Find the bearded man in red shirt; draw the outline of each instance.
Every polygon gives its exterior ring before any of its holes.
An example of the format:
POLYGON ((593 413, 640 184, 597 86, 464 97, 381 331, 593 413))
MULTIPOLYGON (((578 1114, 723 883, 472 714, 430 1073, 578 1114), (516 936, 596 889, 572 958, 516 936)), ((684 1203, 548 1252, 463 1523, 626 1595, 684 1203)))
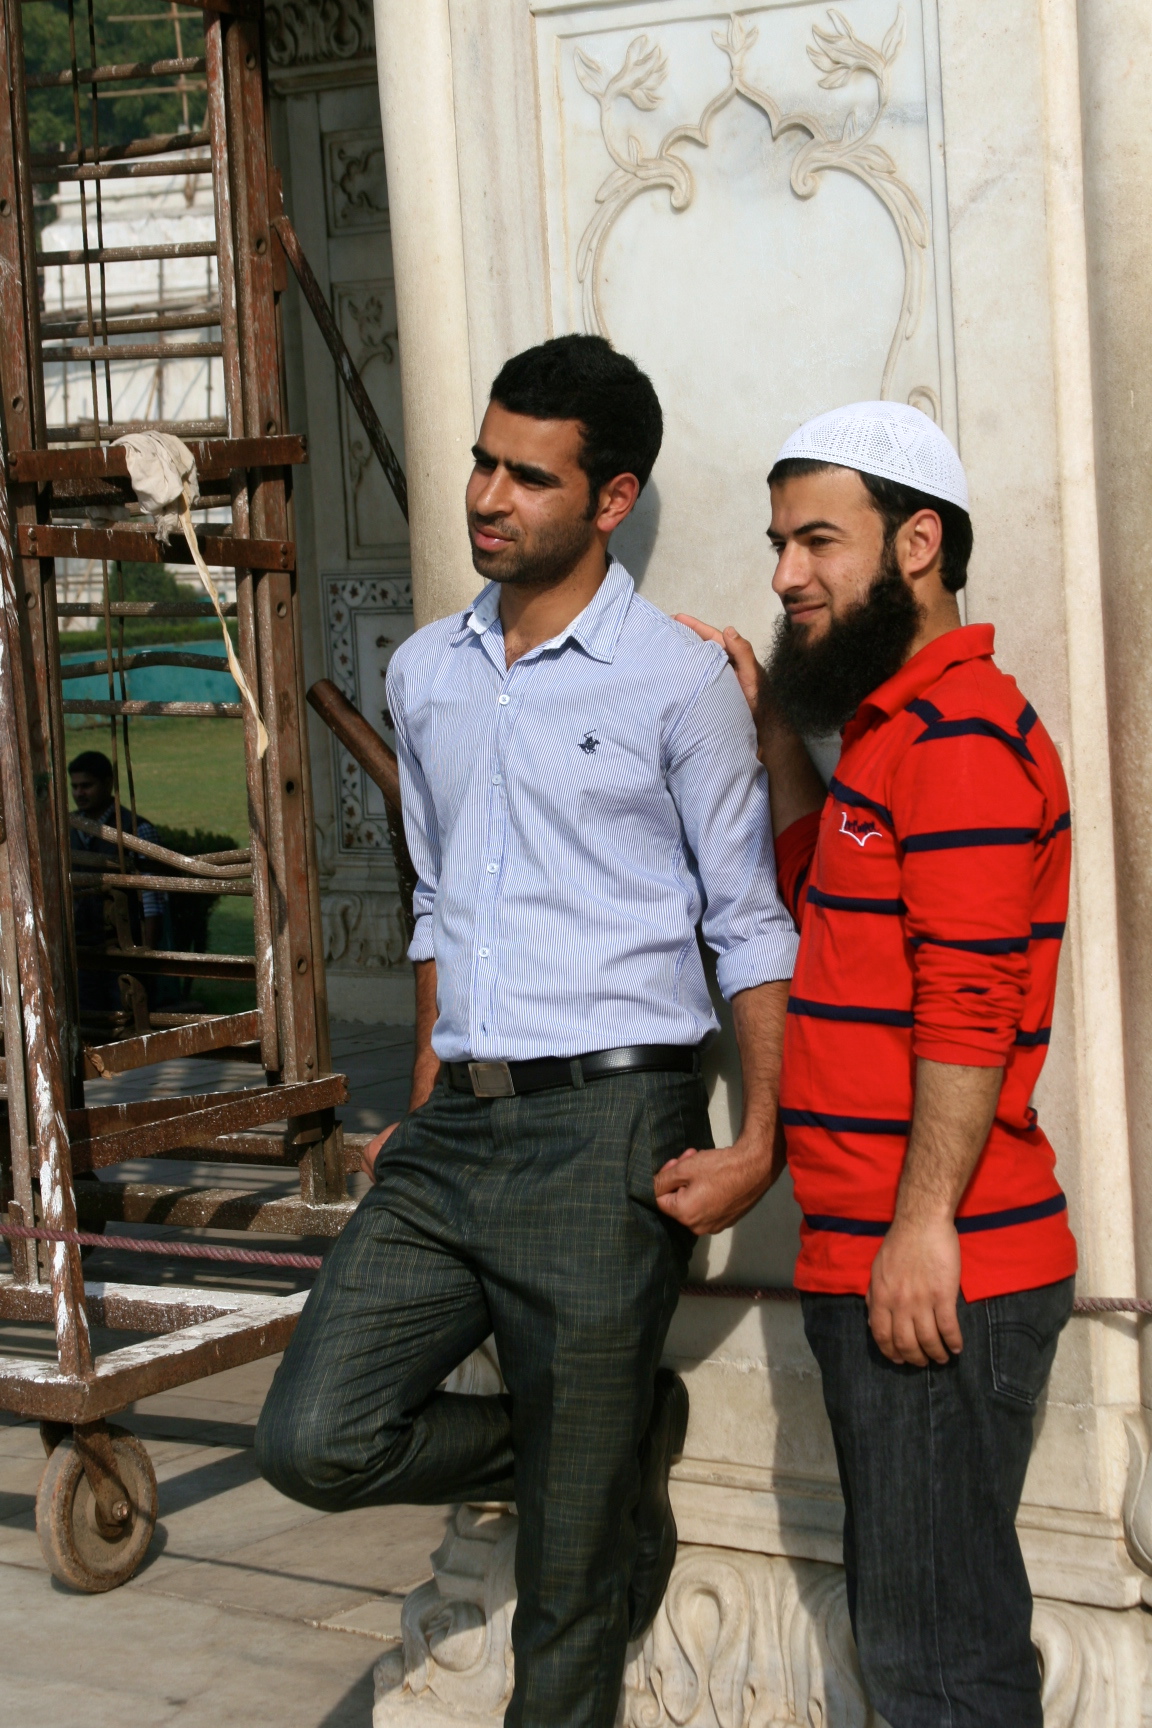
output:
MULTIPOLYGON (((1047 1051, 1068 894, 1071 833, 1067 789, 1054 744, 1013 680, 994 665, 992 626, 962 624, 957 600, 973 543, 964 470, 945 434, 915 408, 867 402, 811 420, 787 442, 769 477, 782 620, 764 672, 742 636, 681 619, 727 648, 758 720, 762 758, 769 772, 780 884, 801 932, 784 1045, 780 1115, 803 1225, 796 1273, 808 1339, 820 1366, 845 1502, 844 1553, 850 1610, 869 1699, 894 1728, 1042 1728, 1039 1672, 1030 1638, 1031 1594, 1014 1526, 1032 1442, 1034 1417, 1073 1298, 1076 1253, 1051 1149, 1030 1101, 1047 1051), (826 791, 801 739, 839 732, 843 748, 826 791)), ((689 1153, 657 1177, 661 1206, 675 1217, 705 1173, 689 1153)))

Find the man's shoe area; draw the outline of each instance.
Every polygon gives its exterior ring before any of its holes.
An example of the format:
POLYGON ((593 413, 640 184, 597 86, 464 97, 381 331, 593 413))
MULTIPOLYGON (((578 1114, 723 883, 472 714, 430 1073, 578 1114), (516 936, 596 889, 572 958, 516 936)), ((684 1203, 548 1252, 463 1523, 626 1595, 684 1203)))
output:
POLYGON ((637 1555, 629 1592, 629 1642, 641 1639, 654 1619, 662 1601, 676 1560, 677 1528, 668 1497, 669 1471, 684 1449, 690 1401, 685 1383, 672 1370, 661 1368, 656 1373, 652 1416, 641 1448, 641 1491, 636 1513, 637 1555))

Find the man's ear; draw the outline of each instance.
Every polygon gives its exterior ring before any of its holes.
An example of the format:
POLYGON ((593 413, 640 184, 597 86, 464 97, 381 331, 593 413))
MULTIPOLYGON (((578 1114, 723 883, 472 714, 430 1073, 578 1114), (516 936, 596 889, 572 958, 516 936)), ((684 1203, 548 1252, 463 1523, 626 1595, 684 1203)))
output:
POLYGON ((935 510, 925 508, 917 512, 901 525, 896 538, 896 553, 903 575, 914 580, 926 576, 939 567, 942 550, 943 528, 941 517, 935 510))
POLYGON ((602 533, 611 534, 627 517, 635 505, 641 490, 637 477, 629 472, 616 476, 600 489, 594 526, 602 533))

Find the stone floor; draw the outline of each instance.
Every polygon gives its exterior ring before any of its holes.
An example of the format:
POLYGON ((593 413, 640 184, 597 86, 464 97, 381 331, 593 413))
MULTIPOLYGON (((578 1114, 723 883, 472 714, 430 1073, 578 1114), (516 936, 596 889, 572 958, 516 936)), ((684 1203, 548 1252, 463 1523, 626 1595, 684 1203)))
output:
MULTIPOLYGON (((43 1563, 34 1529, 35 1494, 44 1459, 37 1427, 0 1412, 0 1721, 31 1721, 66 1728, 369 1728, 373 1662, 397 1637, 403 1596, 431 1573, 428 1558, 443 1534, 446 1513, 436 1508, 382 1508, 330 1518, 288 1502, 259 1479, 252 1452, 253 1429, 276 1360, 270 1358, 144 1401, 117 1418, 146 1442, 159 1478, 161 1514, 146 1564, 129 1584, 104 1596, 78 1596, 55 1583, 43 1563)), ((335 1064, 350 1075, 353 1103, 341 1113, 350 1128, 380 1127, 403 1107, 411 1058, 410 1037, 400 1028, 335 1026, 335 1064)), ((115 1252, 112 1239, 85 1264, 88 1279, 246 1287, 280 1293, 298 1287, 296 1275, 247 1268, 240 1279, 219 1268, 115 1252)), ((276 1188, 284 1183, 279 1171, 147 1162, 140 1176, 276 1188)), ((171 1090, 210 1090, 255 1082, 252 1068, 199 1060, 166 1077, 171 1090)), ((52 1339, 45 1328, 0 1326, 0 1354, 52 1355, 52 1339)), ((146 1073, 90 1087, 91 1102, 144 1095, 146 1073)), ((94 1339, 98 1353, 127 1340, 104 1333, 94 1339)))

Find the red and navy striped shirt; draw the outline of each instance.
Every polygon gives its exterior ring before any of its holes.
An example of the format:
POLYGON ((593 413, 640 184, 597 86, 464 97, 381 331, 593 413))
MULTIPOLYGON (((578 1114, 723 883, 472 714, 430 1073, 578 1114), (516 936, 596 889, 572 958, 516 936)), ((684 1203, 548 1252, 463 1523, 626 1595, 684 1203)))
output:
POLYGON ((801 931, 784 1047, 781 1107, 795 1192, 804 1215, 796 1284, 814 1292, 865 1293, 878 1244, 892 1219, 913 1110, 916 1059, 1006 1069, 991 1135, 958 1208, 963 1293, 969 1301, 1040 1286, 1075 1272, 1076 1252, 1050 1146, 1030 1104, 1049 1041, 1061 938, 1067 917, 1071 839, 1067 788, 1056 748, 1014 682, 993 663, 994 629, 976 624, 947 633, 918 652, 865 702, 844 732, 843 749, 823 810, 790 826, 776 842, 781 889, 801 931))

